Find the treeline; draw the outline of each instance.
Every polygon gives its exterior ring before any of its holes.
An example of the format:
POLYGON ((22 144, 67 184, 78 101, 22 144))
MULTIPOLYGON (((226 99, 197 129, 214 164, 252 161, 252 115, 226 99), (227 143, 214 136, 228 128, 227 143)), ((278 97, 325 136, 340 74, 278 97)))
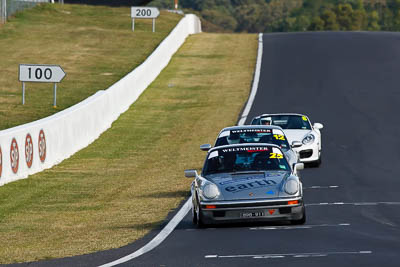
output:
MULTIPOLYGON (((193 12, 201 16, 203 20, 203 24, 208 30, 215 31, 256 32, 276 32, 299 31, 321 31, 328 30, 337 31, 363 30, 376 31, 380 30, 389 31, 400 31, 400 0, 180 0, 179 5, 187 12, 193 12)), ((165 8, 172 8, 174 0, 154 0, 149 5, 154 5, 165 8)))

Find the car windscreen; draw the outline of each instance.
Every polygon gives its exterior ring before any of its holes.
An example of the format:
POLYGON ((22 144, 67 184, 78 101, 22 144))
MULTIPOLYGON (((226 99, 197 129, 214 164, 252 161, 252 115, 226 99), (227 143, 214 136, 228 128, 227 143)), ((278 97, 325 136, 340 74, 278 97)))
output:
POLYGON ((215 147, 232 144, 257 143, 266 143, 278 145, 282 150, 286 151, 290 148, 289 144, 282 130, 278 129, 248 128, 250 129, 244 129, 226 130, 220 133, 215 143, 215 147))
POLYGON ((298 129, 311 130, 311 125, 307 117, 306 116, 298 115, 268 115, 270 116, 265 116, 261 117, 258 121, 258 125, 273 125, 281 127, 283 129, 298 129))
POLYGON ((232 147, 217 149, 209 152, 203 170, 203 175, 207 175, 219 173, 226 173, 248 171, 258 171, 281 170, 290 171, 290 168, 281 150, 275 147, 259 146, 241 146, 239 147, 232 147))

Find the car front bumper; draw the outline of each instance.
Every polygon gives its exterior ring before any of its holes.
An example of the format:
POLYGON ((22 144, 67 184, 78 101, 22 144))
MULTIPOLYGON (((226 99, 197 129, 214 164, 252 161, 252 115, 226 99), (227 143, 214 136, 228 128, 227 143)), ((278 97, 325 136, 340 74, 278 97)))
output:
POLYGON ((297 154, 300 162, 301 162, 305 163, 318 161, 320 157, 319 144, 316 142, 312 143, 314 144, 308 145, 302 145, 301 147, 293 148, 293 149, 297 154))
POLYGON ((212 224, 232 222, 246 222, 269 221, 299 220, 302 219, 304 212, 304 205, 303 200, 300 196, 296 198, 292 198, 260 200, 250 201, 252 200, 230 201, 206 202, 200 202, 201 207, 200 211, 202 214, 202 219, 205 224, 212 224), (297 201, 297 204, 287 204, 292 201, 297 201))

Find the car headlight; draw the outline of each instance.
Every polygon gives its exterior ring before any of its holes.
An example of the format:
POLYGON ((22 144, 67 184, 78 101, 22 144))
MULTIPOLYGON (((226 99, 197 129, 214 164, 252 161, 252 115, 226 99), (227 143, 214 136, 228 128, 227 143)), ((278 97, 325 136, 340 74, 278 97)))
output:
POLYGON ((315 136, 314 135, 310 133, 311 134, 309 134, 303 138, 305 139, 302 140, 302 142, 304 145, 311 144, 314 142, 315 138, 315 136))
POLYGON ((209 199, 213 199, 217 198, 220 194, 220 192, 218 188, 215 184, 210 183, 206 183, 203 188, 202 191, 203 196, 209 199))
POLYGON ((284 188, 285 192, 291 195, 293 195, 297 193, 299 189, 299 184, 297 180, 293 179, 288 179, 286 183, 284 188))

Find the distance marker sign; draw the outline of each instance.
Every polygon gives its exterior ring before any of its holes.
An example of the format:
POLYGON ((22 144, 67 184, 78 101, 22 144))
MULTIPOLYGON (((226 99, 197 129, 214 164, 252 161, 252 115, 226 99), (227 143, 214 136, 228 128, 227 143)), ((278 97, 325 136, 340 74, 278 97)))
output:
POLYGON ((158 8, 154 7, 131 7, 132 28, 132 31, 134 31, 135 27, 135 19, 152 19, 153 21, 153 32, 155 32, 155 20, 160 14, 158 8))
POLYGON ((54 83, 58 83, 64 78, 66 74, 60 66, 56 65, 43 65, 23 64, 19 64, 19 81, 24 82, 41 82, 54 83))
POLYGON ((50 65, 28 64, 19 64, 19 79, 22 83, 22 104, 25 105, 25 82, 53 83, 54 83, 54 102, 53 106, 56 107, 57 83, 61 82, 61 80, 65 77, 66 73, 64 71, 60 66, 56 65, 50 65))
POLYGON ((160 14, 159 10, 155 7, 131 7, 131 18, 149 18, 154 19, 152 18, 157 18, 160 14))

